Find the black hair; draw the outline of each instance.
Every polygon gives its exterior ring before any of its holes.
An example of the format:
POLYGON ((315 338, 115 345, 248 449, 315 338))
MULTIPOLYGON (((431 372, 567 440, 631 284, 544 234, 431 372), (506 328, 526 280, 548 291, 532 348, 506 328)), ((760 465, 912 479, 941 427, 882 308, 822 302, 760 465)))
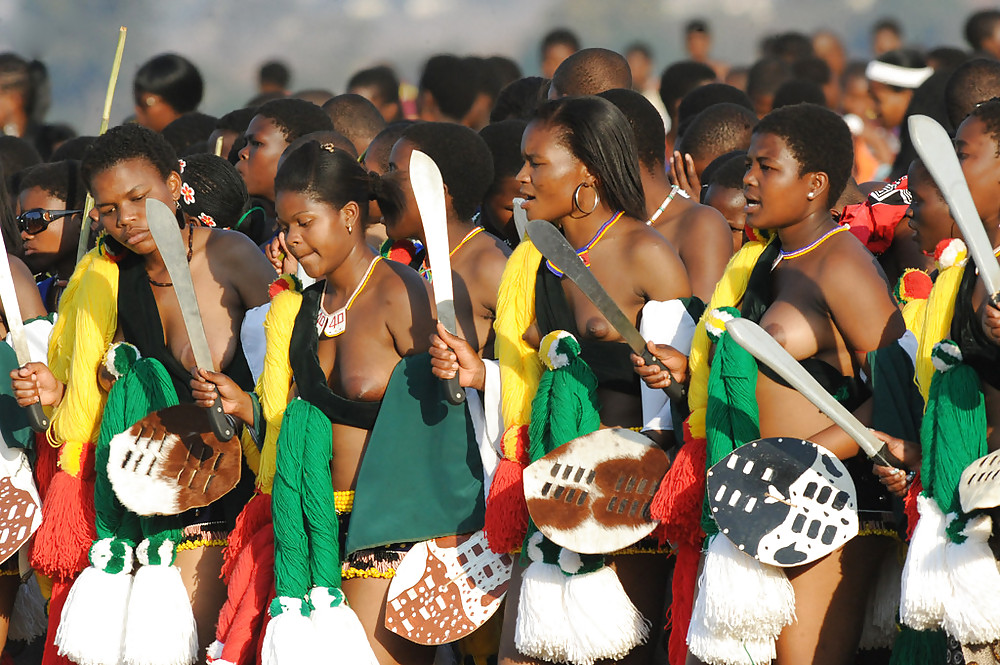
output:
POLYGON ((187 113, 195 110, 202 101, 204 85, 200 72, 188 59, 176 54, 168 53, 156 56, 142 65, 136 73, 134 81, 134 94, 137 99, 143 94, 148 93, 158 95, 178 113, 187 113))
POLYGON ((830 206, 838 200, 851 175, 854 161, 853 140, 847 125, 838 114, 822 106, 811 104, 800 104, 773 110, 761 119, 753 130, 753 134, 769 134, 782 138, 799 165, 799 176, 813 172, 822 172, 827 174, 829 181, 826 206, 830 206))
POLYGON ((273 60, 265 63, 260 67, 258 79, 260 84, 271 84, 283 89, 288 88, 291 80, 291 72, 287 65, 283 62, 277 60, 273 60))
POLYGON ((952 72, 965 62, 969 61, 972 57, 968 52, 954 47, 942 46, 930 50, 927 54, 927 59, 928 65, 933 67, 937 71, 943 71, 952 72))
POLYGON ((646 209, 634 137, 627 119, 617 107, 606 99, 594 96, 552 100, 538 109, 535 120, 551 128, 558 129, 561 142, 576 158, 582 162, 596 179, 596 189, 602 200, 613 210, 623 210, 627 216, 642 220, 646 219, 646 209))
POLYGON ((86 150, 97 138, 93 136, 79 136, 67 140, 54 150, 49 159, 52 162, 63 161, 72 159, 78 161, 82 160, 86 150))
POLYGON ((974 51, 982 51, 982 44, 992 36, 995 30, 997 23, 1000 22, 1000 11, 993 9, 989 9, 976 12, 970 15, 965 24, 964 29, 964 36, 967 42, 974 51))
POLYGON ((702 190, 703 196, 708 187, 714 184, 726 188, 743 190, 743 178, 746 172, 746 162, 747 152, 743 150, 737 150, 723 154, 711 162, 704 170, 702 174, 703 189, 702 190))
POLYGON ((690 92, 701 84, 717 80, 714 70, 706 64, 693 61, 686 60, 674 63, 665 68, 661 76, 659 94, 668 114, 673 115, 675 107, 690 92))
POLYGON ((908 105, 900 129, 900 148, 893 163, 890 178, 894 180, 899 178, 906 174, 909 164, 917 155, 909 134, 908 121, 909 117, 919 114, 931 117, 942 125, 950 134, 954 133, 955 126, 950 122, 945 99, 945 92, 949 76, 948 72, 935 72, 923 83, 915 89, 908 105))
POLYGON ((97 137, 87 149, 81 164, 81 174, 89 188, 92 184, 94 176, 124 161, 132 159, 144 159, 153 166, 164 180, 173 172, 179 172, 177 156, 170 144, 158 133, 136 124, 127 124, 109 129, 105 134, 97 137))
POLYGON ((658 110, 639 92, 622 89, 605 91, 599 95, 612 103, 622 112, 632 129, 640 165, 648 171, 662 171, 665 163, 665 127, 658 110))
POLYGON ((462 59, 474 67, 477 73, 475 80, 477 84, 477 94, 486 94, 492 101, 496 98, 504 84, 501 80, 499 74, 486 58, 475 56, 468 56, 462 59))
POLYGON ((619 88, 631 89, 632 85, 631 71, 626 59, 619 53, 604 48, 586 48, 578 51, 566 58, 554 72, 551 85, 562 96, 571 96, 594 95, 607 90, 619 88))
POLYGON ((325 149, 330 150, 334 149, 344 151, 356 159, 358 155, 357 149, 351 140, 339 132, 332 130, 313 132, 300 137, 288 145, 282 153, 286 156, 309 141, 316 141, 325 149))
POLYGON ((21 93, 24 110, 30 124, 40 124, 48 110, 50 102, 50 87, 47 69, 44 64, 36 60, 29 61, 12 52, 0 53, 0 91, 15 91, 21 93))
POLYGON ((968 114, 981 102, 1000 96, 1000 61, 983 58, 976 58, 961 65, 949 76, 945 90, 945 101, 948 117, 953 126, 957 127, 968 114))
POLYGON ((41 163, 42 159, 38 152, 33 145, 24 139, 13 136, 0 136, 0 163, 6 176, 6 181, 9 193, 13 195, 17 192, 17 184, 23 170, 41 163))
POLYGON ((282 98, 267 102, 258 109, 256 115, 272 120, 276 127, 282 132, 286 141, 290 143, 302 135, 316 131, 331 130, 332 126, 330 118, 322 108, 310 102, 291 98, 282 98))
POLYGON ((419 84, 419 90, 428 92, 432 96, 443 115, 459 122, 470 110, 478 93, 478 69, 471 63, 454 55, 440 54, 430 58, 425 65, 419 84))
POLYGON ((690 122, 680 140, 677 149, 683 154, 691 154, 695 160, 711 160, 718 156, 734 150, 744 150, 749 148, 750 140, 757 118, 753 111, 736 104, 723 103, 710 106, 700 113, 690 122))
POLYGON ((181 198, 179 202, 181 210, 186 214, 200 220, 203 225, 221 228, 233 228, 238 226, 250 206, 250 199, 244 181, 234 166, 224 159, 210 154, 197 154, 182 159, 181 177, 183 182, 181 198))
POLYGON ((450 123, 426 122, 415 124, 406 129, 402 137, 433 159, 441 173, 443 182, 452 198, 454 211, 463 219, 470 219, 475 213, 494 179, 493 160, 487 143, 474 131, 466 127, 450 123))
POLYGON ((995 98, 984 102, 975 107, 970 113, 968 117, 978 119, 984 123, 986 131, 997 145, 996 155, 1000 157, 1000 99, 995 98))
POLYGON ((795 61, 792 65, 792 73, 795 78, 810 81, 818 86, 823 86, 829 84, 832 78, 832 72, 826 61, 814 55, 811 55, 795 61))
POLYGON ((494 184, 504 178, 516 176, 524 164, 520 148, 522 137, 528 123, 525 119, 511 119, 491 124, 480 130, 479 134, 486 144, 492 156, 494 176, 494 184))
POLYGON ((783 83, 792 78, 791 68, 787 62, 780 58, 771 56, 763 58, 754 63, 748 72, 747 81, 747 95, 753 100, 761 96, 774 95, 783 83))
POLYGON ((309 141, 288 155, 277 172, 275 179, 275 192, 289 191, 305 194, 316 200, 339 210, 352 201, 358 204, 362 226, 366 221, 369 200, 373 197, 372 178, 359 163, 344 151, 324 149, 318 142, 309 141))
POLYGON ((246 107, 231 111, 218 118, 214 129, 242 134, 245 132, 250 122, 257 113, 257 108, 253 107, 246 107))
POLYGON ((190 145, 202 141, 206 141, 217 125, 217 118, 198 112, 191 112, 178 117, 161 130, 161 134, 171 145, 178 154, 184 153, 190 145))
POLYGON ((368 170, 377 170, 381 173, 387 173, 389 166, 389 160, 393 146, 403 135, 408 128, 417 123, 417 121, 409 120, 401 120, 389 124, 373 138, 365 153, 363 162, 368 170))
POLYGON ((522 78, 523 74, 519 65, 512 59, 508 57, 496 55, 486 59, 493 70, 500 84, 501 91, 506 86, 513 82, 522 78))
POLYGON ((331 98, 321 108, 331 119, 333 130, 345 136, 356 146, 363 150, 377 134, 385 128, 386 123, 382 115, 373 103, 361 95, 351 93, 347 93, 331 98))
POLYGON ((73 138, 77 137, 77 132, 72 126, 62 123, 45 124, 38 127, 35 137, 35 146, 44 160, 51 161, 52 154, 57 146, 73 138))
POLYGON ((801 79, 793 79, 784 83, 777 91, 774 96, 772 108, 777 108, 794 105, 800 103, 810 103, 825 106, 826 102, 825 94, 819 85, 812 81, 801 79))
POLYGON ((497 122, 512 118, 530 119, 538 107, 547 100, 547 96, 550 84, 550 80, 539 77, 525 77, 510 83, 501 90, 496 100, 490 116, 491 122, 497 122))
MULTIPOLYGON (((15 220, 13 198, 7 187, 0 187, 0 229, 7 252, 23 259, 23 242, 15 220)), ((10 182, 1 167, 0 168, 0 179, 10 182)))
POLYGON ((652 49, 648 43, 639 41, 629 43, 624 52, 626 55, 633 53, 640 53, 648 59, 653 60, 653 53, 652 49))
POLYGON ((711 106, 723 103, 736 104, 752 111, 754 110, 753 103, 745 92, 733 86, 723 83, 709 83, 691 90, 681 101, 677 111, 678 133, 683 133, 683 126, 700 113, 711 106))
POLYGON ((891 32, 897 36, 902 38, 903 32, 902 27, 896 19, 888 17, 883 17, 874 23, 871 32, 873 35, 881 31, 886 30, 891 32))
POLYGON ((347 85, 347 90, 351 91, 357 88, 368 87, 374 88, 380 101, 385 104, 399 102, 399 90, 400 82, 394 71, 389 66, 381 65, 358 71, 351 76, 347 85))
POLYGON ((685 35, 696 32, 708 34, 710 33, 709 24, 705 19, 693 19, 687 22, 684 29, 685 35))
POLYGON ((25 191, 36 187, 65 202, 66 209, 84 209, 87 191, 86 187, 81 176, 80 163, 74 160, 67 160, 42 164, 31 167, 24 172, 19 183, 18 194, 25 191))
POLYGON ((543 38, 540 45, 540 51, 543 56, 548 49, 554 46, 563 45, 570 47, 574 51, 579 50, 581 45, 577 36, 571 30, 564 28, 556 28, 547 33, 543 38))
POLYGON ((765 56, 780 58, 786 62, 793 63, 801 59, 814 55, 811 38, 801 32, 790 31, 764 38, 761 51, 765 56))

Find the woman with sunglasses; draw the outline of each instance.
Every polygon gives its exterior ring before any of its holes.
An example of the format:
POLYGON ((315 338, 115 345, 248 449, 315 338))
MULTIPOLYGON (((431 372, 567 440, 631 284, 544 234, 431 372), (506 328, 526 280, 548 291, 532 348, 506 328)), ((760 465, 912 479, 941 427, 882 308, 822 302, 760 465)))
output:
MULTIPOLYGON (((86 496, 95 501, 93 447, 102 421, 111 416, 101 408, 112 392, 116 372, 122 372, 113 342, 122 340, 134 345, 143 358, 157 361, 165 401, 193 402, 188 384, 195 363, 177 295, 146 220, 146 203, 151 197, 177 211, 182 185, 177 157, 163 137, 136 124, 111 129, 88 148, 80 170, 94 198, 99 220, 106 233, 97 248, 84 257, 67 286, 49 348, 49 366, 33 362, 12 373, 14 391, 21 407, 38 401, 54 408, 48 436, 59 449, 59 468, 48 489, 42 523, 33 547, 33 565, 55 580, 47 649, 51 648, 61 616, 59 609, 80 570, 87 566, 87 550, 95 539, 95 524, 87 520, 86 496)), ((240 234, 182 224, 178 215, 178 227, 185 246, 213 363, 249 390, 254 382, 239 338, 246 312, 267 302, 268 286, 276 276, 256 246, 240 234)), ((169 557, 154 550, 180 568, 204 648, 211 641, 215 620, 226 593, 219 578, 223 544, 251 487, 240 485, 220 500, 169 519, 169 557)), ((124 405, 154 400, 145 390, 124 393, 124 405)))
POLYGON ((87 190, 82 180, 78 162, 68 160, 34 166, 25 172, 20 182, 16 205, 18 230, 23 242, 24 261, 38 280, 38 287, 47 311, 54 312, 76 264, 76 250, 82 225, 82 214, 87 190))

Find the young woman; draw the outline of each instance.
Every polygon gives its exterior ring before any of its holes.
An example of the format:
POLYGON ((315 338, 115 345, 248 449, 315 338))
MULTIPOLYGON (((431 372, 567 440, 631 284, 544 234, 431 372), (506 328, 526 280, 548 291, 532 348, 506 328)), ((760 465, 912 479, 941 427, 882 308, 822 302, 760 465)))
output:
MULTIPOLYGON (((163 363, 181 403, 193 400, 188 385, 195 362, 176 295, 146 221, 146 199, 155 198, 177 210, 182 184, 177 159, 169 145, 154 132, 134 124, 110 129, 90 147, 82 164, 83 177, 94 197, 99 219, 107 235, 76 271, 60 304, 60 320, 50 343, 49 365, 33 362, 11 373, 16 397, 22 406, 38 401, 55 409, 49 436, 60 445, 60 474, 75 474, 77 491, 85 493, 93 477, 90 441, 96 441, 110 376, 98 376, 107 344, 123 340, 136 346, 141 354, 163 363), (84 342, 84 328, 103 340, 105 348, 84 342)), ((241 234, 184 225, 179 221, 208 339, 213 362, 249 389, 253 383, 239 337, 245 312, 266 302, 268 285, 275 274, 257 248, 241 234)), ((211 506, 182 513, 183 536, 176 561, 185 579, 203 643, 207 644, 226 590, 218 580, 223 541, 248 494, 236 490, 211 506)), ((86 565, 87 533, 93 540, 93 525, 79 524, 58 514, 46 514, 34 548, 34 564, 44 573, 56 577, 66 591, 76 573, 86 565)), ((75 487, 54 479, 49 494, 59 487, 75 487)), ((50 638, 60 615, 53 611, 50 638)), ((57 503, 50 495, 46 505, 57 503)))
MULTIPOLYGON (((727 272, 717 293, 733 293, 728 303, 716 297, 711 307, 739 307, 745 317, 755 320, 853 411, 867 399, 859 374, 866 368, 866 354, 895 342, 904 332, 904 324, 879 267, 861 243, 831 220, 830 209, 849 179, 853 159, 850 132, 839 116, 821 107, 803 104, 772 111, 755 127, 744 177, 747 226, 776 237, 761 254, 759 242, 746 246, 727 272), (757 256, 744 291, 735 287, 734 273, 756 246, 757 256)), ((783 627, 776 645, 777 663, 852 663, 863 628, 865 604, 890 540, 873 534, 887 532, 888 502, 871 473, 871 465, 851 440, 802 396, 768 371, 745 379, 755 380, 760 437, 798 437, 821 444, 846 462, 858 488, 863 533, 837 551, 811 564, 783 569, 794 590, 795 620, 783 627)), ((707 430, 725 431, 725 424, 709 420, 707 430)), ((696 617, 688 637, 702 629, 696 617)), ((650 371, 644 375, 648 381, 658 373, 650 371)), ((708 371, 702 366, 693 373, 708 371)))
MULTIPOLYGON (((383 260, 366 244, 364 230, 370 194, 369 176, 345 151, 327 151, 316 142, 310 142, 286 156, 275 181, 277 218, 288 249, 307 274, 320 280, 303 292, 292 327, 286 350, 274 348, 276 336, 269 330, 269 352, 288 359, 297 381, 289 387, 269 385, 271 378, 265 368, 264 390, 300 397, 320 409, 332 424, 332 483, 338 497, 353 495, 360 468, 388 381, 402 358, 427 351, 434 323, 427 285, 416 272, 397 263, 383 260), (328 315, 344 308, 343 325, 328 315)), ((362 623, 379 663, 431 663, 434 649, 416 645, 385 629, 383 613, 391 573, 408 547, 393 545, 344 559, 343 590, 362 623), (375 574, 368 560, 382 562, 381 574, 375 574)), ((251 397, 221 373, 201 372, 202 380, 191 383, 200 404, 211 404, 218 389, 226 410, 251 425, 255 421, 251 397)), ((350 508, 341 512, 341 543, 346 537, 350 508)), ((283 517, 275 506, 274 515, 276 526, 283 517)))

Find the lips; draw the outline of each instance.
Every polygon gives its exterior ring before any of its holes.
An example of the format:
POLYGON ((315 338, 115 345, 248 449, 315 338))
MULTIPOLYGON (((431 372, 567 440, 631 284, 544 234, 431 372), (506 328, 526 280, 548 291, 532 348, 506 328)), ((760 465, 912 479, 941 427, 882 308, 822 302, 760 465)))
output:
POLYGON ((743 209, 746 214, 751 214, 758 211, 760 208, 760 200, 756 198, 751 194, 744 192, 744 196, 746 201, 746 204, 743 209))
POLYGON ((125 240, 126 244, 134 246, 144 241, 150 237, 149 231, 145 229, 140 229, 138 230, 130 230, 125 240))

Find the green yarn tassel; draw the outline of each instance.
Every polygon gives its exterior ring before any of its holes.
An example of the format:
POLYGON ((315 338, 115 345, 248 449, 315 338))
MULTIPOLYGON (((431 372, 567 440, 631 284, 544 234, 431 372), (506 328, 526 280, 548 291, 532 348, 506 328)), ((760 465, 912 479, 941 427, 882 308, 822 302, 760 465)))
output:
POLYGON ((309 530, 309 562, 312 581, 312 586, 341 589, 341 564, 339 541, 339 522, 336 514, 331 470, 332 454, 330 420, 316 407, 304 402, 309 405, 305 433, 301 486, 302 496, 302 507, 309 530))
POLYGON ((947 637, 943 631, 918 631, 903 625, 901 631, 894 644, 889 665, 940 665, 947 661, 947 637))
MULTIPOLYGON (((937 371, 932 378, 927 405, 921 429, 923 456, 921 474, 925 494, 933 498, 944 513, 962 513, 958 488, 961 474, 970 463, 987 453, 985 432, 987 428, 984 399, 975 370, 963 362, 954 342, 946 339, 935 346, 933 354, 937 371)), ((960 532, 964 528, 966 519, 958 519, 947 529, 951 542, 960 543, 965 540, 960 532)))

